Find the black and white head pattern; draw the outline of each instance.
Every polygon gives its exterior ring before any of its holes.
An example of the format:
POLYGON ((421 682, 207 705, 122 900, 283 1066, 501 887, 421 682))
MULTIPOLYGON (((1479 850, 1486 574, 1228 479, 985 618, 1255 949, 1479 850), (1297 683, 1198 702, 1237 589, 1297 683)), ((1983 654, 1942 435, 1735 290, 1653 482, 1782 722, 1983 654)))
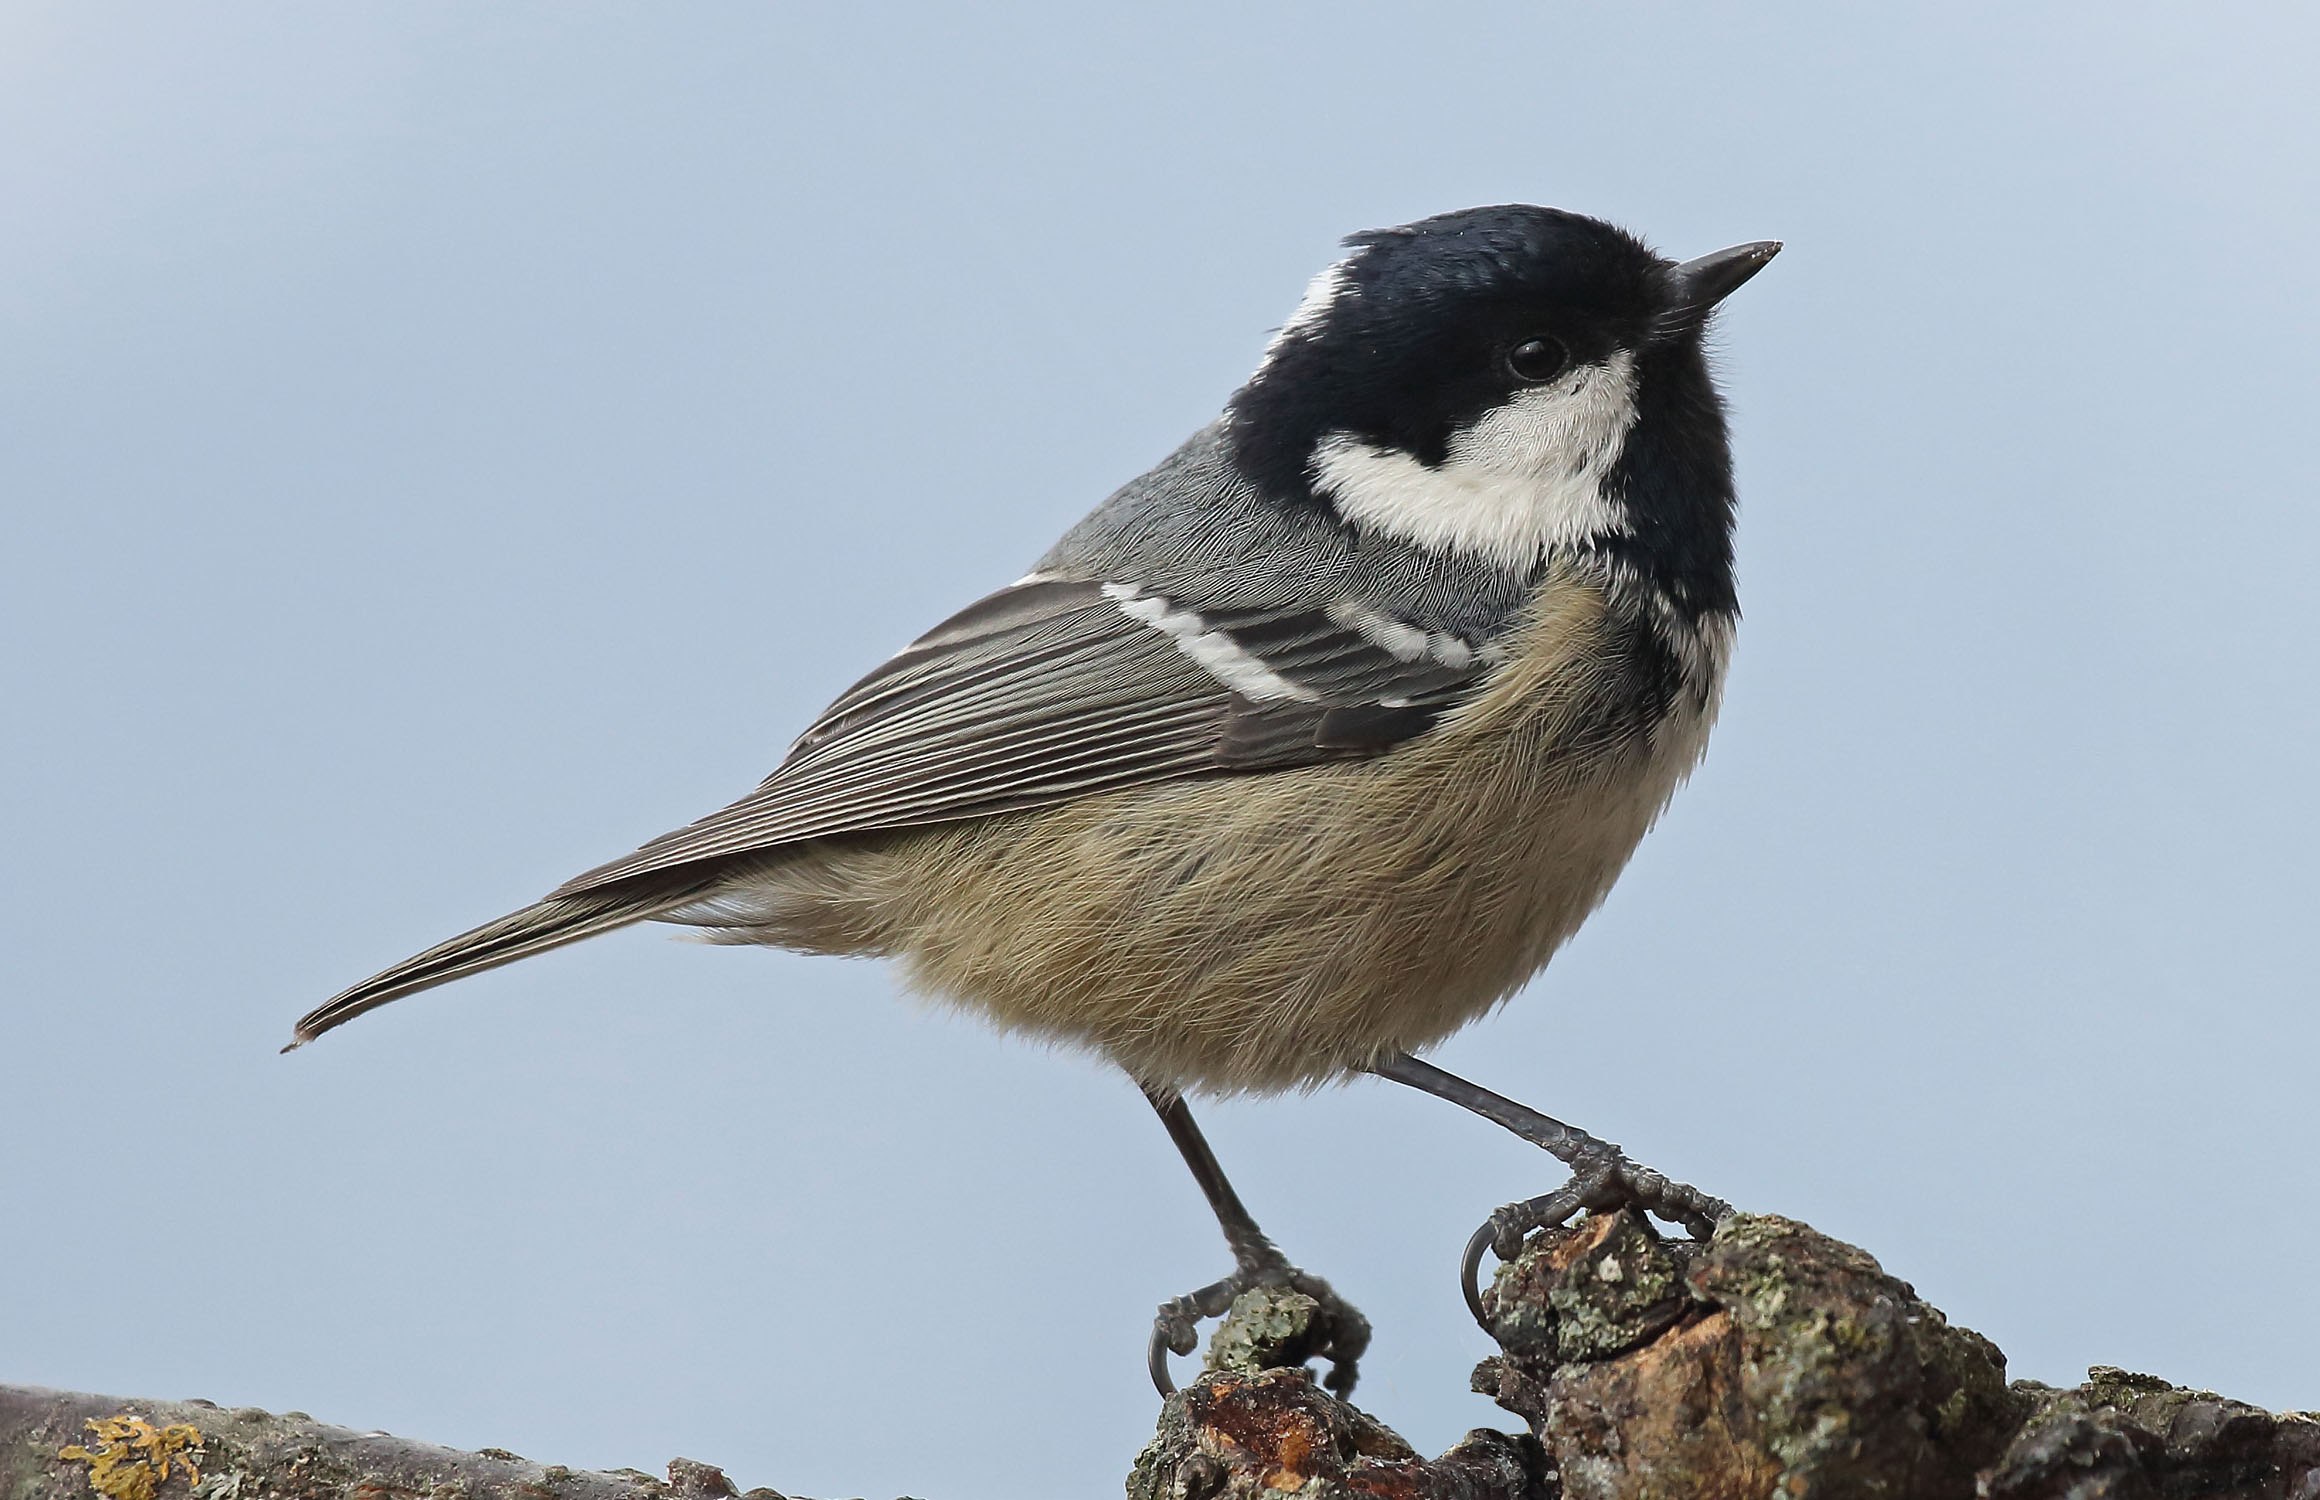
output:
POLYGON ((1550 209, 1518 205, 1463 211, 1349 238, 1349 254, 1319 275, 1227 412, 1234 461, 1255 487, 1282 504, 1320 506, 1348 527, 1526 575, 1556 551, 1596 548, 1642 564, 1690 606, 1728 609, 1730 494, 1722 417, 1699 350, 1699 319, 1678 314, 1671 264, 1614 225, 1550 209))

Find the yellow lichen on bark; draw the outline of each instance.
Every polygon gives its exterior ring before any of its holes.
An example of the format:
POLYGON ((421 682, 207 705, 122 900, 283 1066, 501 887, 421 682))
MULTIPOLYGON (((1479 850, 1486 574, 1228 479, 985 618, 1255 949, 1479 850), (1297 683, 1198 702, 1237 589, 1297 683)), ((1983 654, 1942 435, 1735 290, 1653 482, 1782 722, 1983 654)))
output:
POLYGON ((201 1452, 203 1439, 191 1424, 174 1424, 161 1429, 127 1412, 115 1416, 87 1421, 96 1446, 68 1445, 59 1451, 59 1459, 88 1463, 90 1486, 107 1500, 153 1500, 174 1466, 193 1484, 202 1477, 194 1460, 201 1452))

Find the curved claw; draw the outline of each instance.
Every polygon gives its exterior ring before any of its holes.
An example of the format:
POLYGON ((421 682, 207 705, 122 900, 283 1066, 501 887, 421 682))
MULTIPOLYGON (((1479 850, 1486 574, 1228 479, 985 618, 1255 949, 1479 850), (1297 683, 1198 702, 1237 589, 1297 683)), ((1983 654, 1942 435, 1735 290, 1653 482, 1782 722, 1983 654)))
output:
POLYGON ((1497 1228, 1495 1214, 1491 1220, 1486 1220, 1471 1236, 1463 1251, 1460 1268, 1460 1284, 1468 1309, 1475 1322, 1487 1335, 1495 1331, 1483 1305, 1479 1280, 1483 1254, 1495 1248, 1497 1228))
POLYGON ((1486 1334, 1495 1334, 1494 1325, 1483 1305, 1480 1283, 1481 1261, 1486 1249, 1504 1263, 1520 1254, 1523 1240, 1531 1230, 1560 1225, 1578 1211, 1596 1206, 1606 1182, 1606 1173, 1598 1171, 1543 1196, 1504 1206, 1493 1212, 1469 1239, 1461 1259, 1461 1288, 1471 1315, 1486 1334))
POLYGON ((1237 1289, 1235 1278, 1226 1278, 1160 1305, 1155 1317, 1147 1348, 1147 1366, 1157 1391, 1165 1398, 1176 1389, 1167 1365, 1170 1354, 1189 1355, 1199 1347, 1198 1323, 1205 1318, 1218 1316, 1228 1309, 1237 1289))
POLYGON ((1148 1371, 1155 1388, 1164 1399, 1176 1390, 1168 1362, 1174 1340, 1165 1337, 1166 1331, 1157 1321, 1149 1339, 1147 1353, 1148 1371))
POLYGON ((1156 1317, 1148 1339, 1147 1360, 1149 1373, 1158 1392, 1165 1398, 1175 1390, 1168 1362, 1171 1354, 1189 1354, 1197 1345, 1197 1328, 1179 1307, 1184 1298, 1163 1306, 1156 1317))

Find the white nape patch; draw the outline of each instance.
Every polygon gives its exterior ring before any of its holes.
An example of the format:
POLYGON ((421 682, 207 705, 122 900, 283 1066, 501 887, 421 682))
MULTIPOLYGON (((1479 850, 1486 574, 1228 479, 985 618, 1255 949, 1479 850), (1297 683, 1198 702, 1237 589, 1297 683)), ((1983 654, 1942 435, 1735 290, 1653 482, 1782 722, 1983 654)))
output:
POLYGON ((1165 598, 1144 594, 1133 585, 1107 581, 1100 590, 1126 616, 1167 634, 1183 654, 1200 665, 1221 683, 1253 701, 1319 701, 1315 690, 1282 677, 1223 632, 1208 629, 1204 620, 1194 611, 1173 609, 1165 598))
POLYGON ((1321 324, 1337 301, 1350 288, 1350 268, 1355 256, 1348 256, 1325 268, 1310 282, 1298 306, 1269 342, 1259 365, 1260 371, 1272 362, 1289 341, 1311 333, 1321 324))
MULTIPOLYGON (((1327 606, 1326 613, 1334 622, 1359 634, 1362 638, 1406 664, 1429 658, 1444 666, 1459 670, 1471 665, 1477 655, 1470 644, 1455 636, 1425 631, 1350 600, 1338 600, 1327 606)), ((1385 706, 1403 706, 1389 701, 1385 706)))
POLYGON ((1432 468, 1405 451, 1365 443, 1342 432, 1319 441, 1308 464, 1315 488, 1331 497, 1344 518, 1426 549, 1478 556, 1508 568, 1528 568, 1553 548, 1624 531, 1628 523, 1602 490, 1636 418, 1634 361, 1627 351, 1617 351, 1603 363, 1584 365, 1545 385, 1525 390, 1453 435, 1444 463, 1432 468))

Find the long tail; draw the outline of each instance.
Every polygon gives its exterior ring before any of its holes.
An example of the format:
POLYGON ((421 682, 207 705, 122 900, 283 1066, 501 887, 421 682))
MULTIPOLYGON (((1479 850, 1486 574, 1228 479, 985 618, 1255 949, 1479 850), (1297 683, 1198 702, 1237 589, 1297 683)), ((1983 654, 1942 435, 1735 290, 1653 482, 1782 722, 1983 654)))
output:
POLYGON ((293 1049, 362 1014, 402 997, 649 918, 695 894, 697 887, 655 883, 648 889, 609 890, 546 899, 442 942, 347 989, 297 1021, 294 1040, 283 1051, 293 1049))

